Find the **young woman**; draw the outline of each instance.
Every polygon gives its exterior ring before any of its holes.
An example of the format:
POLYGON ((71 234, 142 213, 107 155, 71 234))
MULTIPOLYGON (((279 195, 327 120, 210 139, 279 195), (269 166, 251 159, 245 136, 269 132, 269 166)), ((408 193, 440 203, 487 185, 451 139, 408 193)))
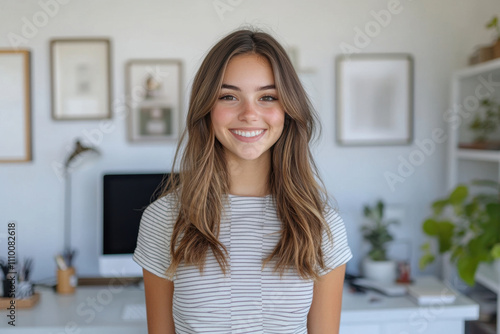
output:
POLYGON ((291 62, 282 46, 270 34, 241 29, 222 39, 208 53, 194 79, 190 100, 182 159, 178 179, 168 184, 163 196, 148 207, 142 217, 134 260, 143 267, 149 333, 338 333, 345 265, 352 256, 347 241, 343 221, 328 204, 328 196, 321 186, 308 144, 314 133, 316 116, 291 62))

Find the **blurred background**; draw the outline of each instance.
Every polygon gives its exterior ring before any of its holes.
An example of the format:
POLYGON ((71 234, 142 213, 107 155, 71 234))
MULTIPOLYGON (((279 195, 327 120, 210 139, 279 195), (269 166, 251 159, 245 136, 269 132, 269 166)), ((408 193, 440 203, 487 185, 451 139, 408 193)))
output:
MULTIPOLYGON (((347 272, 360 273, 360 264, 368 249, 360 230, 364 223, 363 206, 375 204, 378 199, 385 201, 387 217, 401 222, 390 227, 395 240, 403 244, 413 275, 419 275, 420 246, 425 240, 421 224, 431 213, 431 202, 448 193, 449 158, 448 149, 449 122, 444 115, 450 107, 453 71, 469 66, 469 58, 479 47, 493 43, 497 32, 484 26, 500 11, 499 1, 429 0, 320 1, 276 0, 233 1, 219 0, 165 1, 71 0, 13 1, 1 0, 0 5, 0 49, 29 49, 31 57, 31 127, 26 135, 31 137, 31 157, 23 162, 0 163, 0 256, 6 256, 7 223, 16 221, 17 255, 34 257, 33 281, 55 276, 56 264, 53 258, 64 246, 65 181, 61 171, 66 160, 73 150, 76 138, 100 151, 100 157, 89 163, 84 163, 72 172, 71 223, 71 243, 79 251, 74 261, 80 276, 99 276, 100 231, 102 222, 102 175, 106 173, 148 173, 169 171, 177 142, 173 133, 182 129, 193 77, 208 49, 219 39, 237 28, 251 26, 273 34, 290 52, 321 120, 322 136, 312 145, 315 158, 328 192, 332 195, 345 222, 349 241, 354 257, 347 265, 347 272), (335 65, 340 56, 374 53, 410 55, 413 67, 411 92, 413 115, 409 119, 412 138, 405 143, 346 145, 338 141, 337 94, 338 73, 335 65), (53 60, 60 69, 51 66, 51 40, 104 38, 109 40, 110 91, 107 97, 111 106, 110 119, 106 113, 93 119, 74 117, 62 107, 60 116, 54 115, 52 99, 56 93, 52 87, 55 73, 64 70, 63 47, 54 46, 53 60), (130 61, 171 60, 164 66, 174 66, 179 99, 170 111, 180 117, 177 121, 171 114, 174 130, 164 130, 164 136, 158 140, 132 133, 137 120, 131 120, 130 93, 134 75, 129 63, 130 61), (433 141, 432 150, 423 148, 422 143, 433 141), (444 140, 434 141, 435 130, 444 140)), ((5 131, 0 145, 5 149, 10 143, 5 131)), ((439 268, 434 264, 426 269, 426 273, 437 273, 439 268)), ((10 81, 0 77, 1 87, 8 87, 10 81)), ((5 129, 9 119, 0 117, 5 129)))

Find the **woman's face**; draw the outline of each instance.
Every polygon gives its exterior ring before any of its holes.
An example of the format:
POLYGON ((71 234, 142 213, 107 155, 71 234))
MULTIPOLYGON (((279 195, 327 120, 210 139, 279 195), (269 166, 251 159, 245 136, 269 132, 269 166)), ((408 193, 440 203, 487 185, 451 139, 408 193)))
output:
POLYGON ((233 57, 228 63, 219 96, 211 114, 211 119, 216 137, 223 146, 228 161, 242 161, 270 159, 270 149, 280 137, 283 130, 285 114, 279 102, 272 69, 268 60, 264 57, 253 54, 245 54, 233 57))

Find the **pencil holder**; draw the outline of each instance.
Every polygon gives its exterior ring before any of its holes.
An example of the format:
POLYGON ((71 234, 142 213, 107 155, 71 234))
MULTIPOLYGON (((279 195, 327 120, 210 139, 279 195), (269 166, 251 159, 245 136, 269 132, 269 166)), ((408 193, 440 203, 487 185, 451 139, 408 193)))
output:
POLYGON ((10 279, 5 279, 3 280, 2 281, 2 295, 5 299, 6 298, 10 296, 11 286, 12 283, 10 279))
POLYGON ((57 290, 56 288, 57 293, 64 294, 71 294, 75 292, 75 289, 77 285, 77 278, 75 274, 75 270, 73 266, 68 268, 69 269, 63 270, 58 269, 57 272, 57 290))

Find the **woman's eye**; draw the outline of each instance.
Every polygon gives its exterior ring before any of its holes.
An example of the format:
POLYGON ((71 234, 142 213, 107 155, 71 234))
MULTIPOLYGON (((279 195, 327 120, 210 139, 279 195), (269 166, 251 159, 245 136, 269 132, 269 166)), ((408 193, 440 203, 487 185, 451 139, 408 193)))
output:
POLYGON ((261 99, 261 100, 270 102, 272 101, 276 101, 277 99, 276 97, 272 96, 263 96, 261 99))
POLYGON ((222 96, 218 99, 223 100, 227 100, 229 101, 236 100, 236 98, 234 96, 230 95, 224 95, 222 96))

